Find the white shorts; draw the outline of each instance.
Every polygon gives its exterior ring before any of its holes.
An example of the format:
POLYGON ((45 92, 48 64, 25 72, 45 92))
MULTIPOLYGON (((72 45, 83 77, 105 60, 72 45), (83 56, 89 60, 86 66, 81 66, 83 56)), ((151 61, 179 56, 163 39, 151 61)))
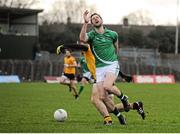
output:
POLYGON ((83 77, 85 77, 89 79, 90 81, 91 77, 91 73, 89 72, 85 72, 87 73, 83 73, 83 77))
POLYGON ((68 79, 66 75, 65 77, 64 73, 61 77, 65 79, 68 79))
POLYGON ((107 73, 111 73, 115 75, 117 77, 119 73, 119 65, 118 61, 115 61, 113 64, 102 67, 96 68, 96 82, 100 82, 104 81, 105 77, 107 73))
POLYGON ((83 77, 88 78, 88 82, 90 83, 94 83, 95 80, 93 79, 91 73, 89 72, 85 72, 87 73, 83 73, 83 77))

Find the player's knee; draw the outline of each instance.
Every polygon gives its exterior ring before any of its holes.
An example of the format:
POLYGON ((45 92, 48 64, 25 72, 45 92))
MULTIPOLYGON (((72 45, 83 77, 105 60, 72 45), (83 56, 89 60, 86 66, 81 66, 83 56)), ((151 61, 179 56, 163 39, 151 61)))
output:
POLYGON ((76 85, 74 84, 70 84, 71 89, 72 88, 76 88, 76 85))
POLYGON ((104 95, 100 95, 99 98, 100 99, 98 100, 105 101, 106 97, 104 95))
POLYGON ((64 83, 64 80, 60 80, 59 83, 62 84, 64 83))
POLYGON ((65 79, 64 78, 60 78, 59 81, 60 85, 61 84, 65 83, 65 79))
POLYGON ((104 83, 103 87, 105 91, 109 92, 110 91, 112 86, 105 84, 104 83))
POLYGON ((97 96, 96 98, 93 94, 91 97, 91 102, 94 104, 96 104, 98 100, 97 101, 97 96))
POLYGON ((87 83, 84 81, 79 82, 82 84, 80 85, 85 85, 87 83))
POLYGON ((91 97, 91 102, 95 105, 99 103, 99 101, 102 101, 106 98, 102 96, 103 97, 94 95, 92 96, 91 97))

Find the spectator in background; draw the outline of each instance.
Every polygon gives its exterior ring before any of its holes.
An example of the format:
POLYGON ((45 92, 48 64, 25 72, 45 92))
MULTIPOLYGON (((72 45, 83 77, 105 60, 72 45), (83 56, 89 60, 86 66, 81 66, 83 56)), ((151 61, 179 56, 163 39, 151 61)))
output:
POLYGON ((40 50, 41 50, 39 42, 38 44, 35 44, 33 48, 33 60, 37 59, 35 58, 40 59, 36 57, 40 57, 41 55, 40 50))

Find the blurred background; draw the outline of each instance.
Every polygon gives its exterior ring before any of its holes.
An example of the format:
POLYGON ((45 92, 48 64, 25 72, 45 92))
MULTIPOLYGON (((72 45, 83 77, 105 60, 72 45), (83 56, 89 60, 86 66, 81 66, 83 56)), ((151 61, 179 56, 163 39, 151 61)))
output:
MULTIPOLYGON (((134 1, 130 0, 60 0, 1 0, 0 3, 0 75, 5 76, 17 75, 22 82, 31 81, 43 81, 45 76, 60 76, 62 72, 63 62, 63 55, 57 56, 55 53, 56 47, 61 44, 68 44, 78 42, 81 27, 83 22, 82 15, 87 8, 91 13, 96 12, 102 15, 105 26, 115 31, 119 34, 119 44, 120 50, 119 57, 122 71, 131 75, 174 75, 177 82, 180 81, 180 57, 179 53, 180 49, 179 44, 179 16, 180 12, 179 5, 179 0, 145 0, 147 1, 139 0, 134 1)), ((73 52, 73 55, 78 59, 80 55, 80 52, 73 52)), ((89 30, 92 28, 89 24, 89 30)))

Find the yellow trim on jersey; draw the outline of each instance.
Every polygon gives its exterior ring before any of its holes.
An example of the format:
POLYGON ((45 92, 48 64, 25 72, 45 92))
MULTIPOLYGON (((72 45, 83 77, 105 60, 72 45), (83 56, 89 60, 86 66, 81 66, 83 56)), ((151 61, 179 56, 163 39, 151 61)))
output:
POLYGON ((88 46, 88 51, 83 51, 84 57, 85 57, 88 68, 94 79, 96 80, 96 72, 95 59, 93 54, 89 45, 88 46))

